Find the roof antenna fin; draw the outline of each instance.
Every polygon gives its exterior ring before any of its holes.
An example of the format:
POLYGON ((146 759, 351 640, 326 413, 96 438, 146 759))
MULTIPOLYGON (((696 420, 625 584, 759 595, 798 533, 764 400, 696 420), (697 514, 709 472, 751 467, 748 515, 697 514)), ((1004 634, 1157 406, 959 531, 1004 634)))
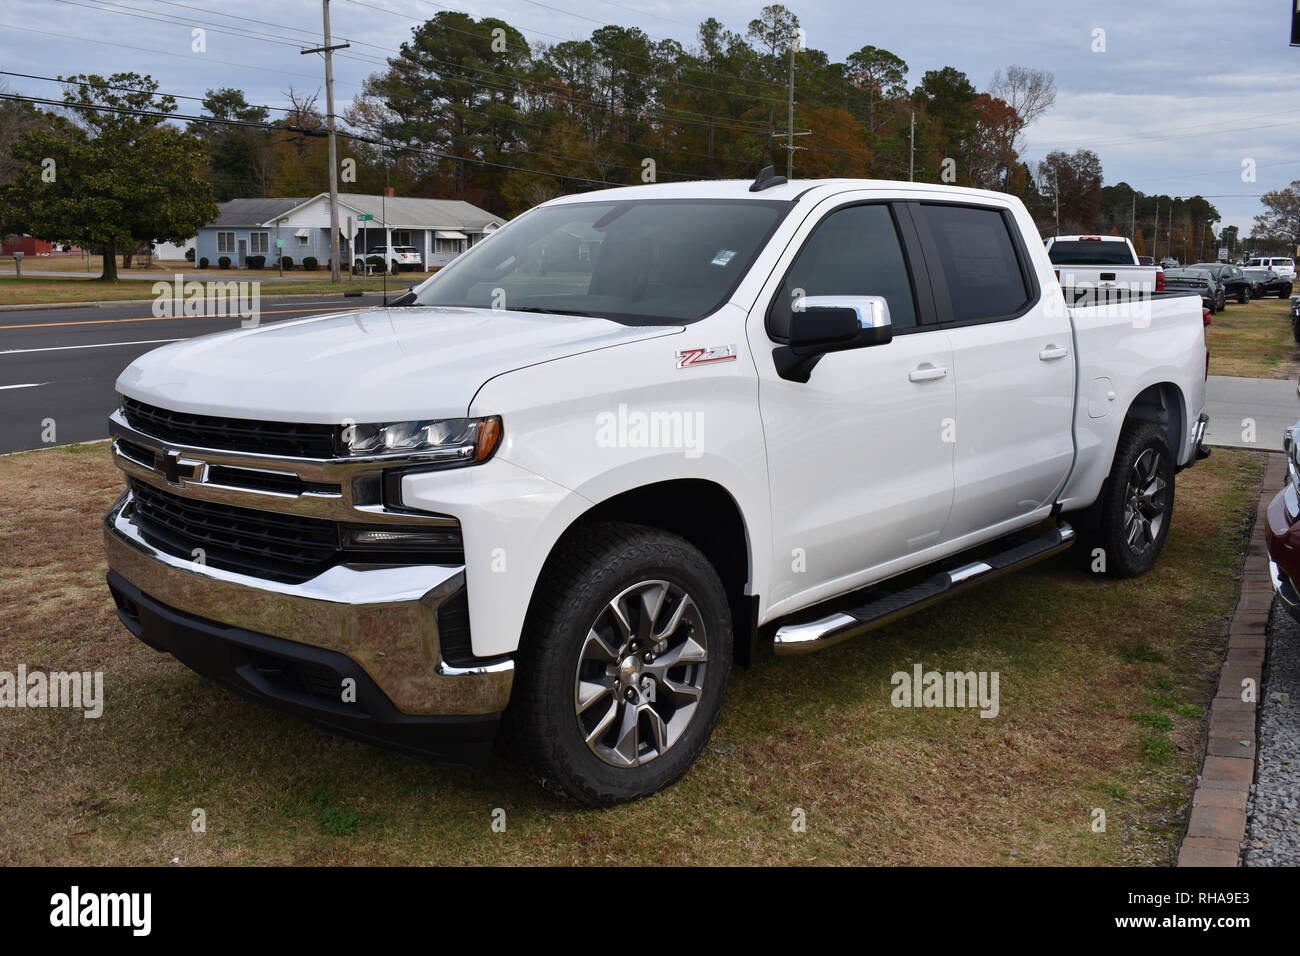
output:
POLYGON ((770 165, 761 169, 753 183, 749 187, 749 192, 756 192, 787 183, 786 177, 775 175, 774 167, 770 165))

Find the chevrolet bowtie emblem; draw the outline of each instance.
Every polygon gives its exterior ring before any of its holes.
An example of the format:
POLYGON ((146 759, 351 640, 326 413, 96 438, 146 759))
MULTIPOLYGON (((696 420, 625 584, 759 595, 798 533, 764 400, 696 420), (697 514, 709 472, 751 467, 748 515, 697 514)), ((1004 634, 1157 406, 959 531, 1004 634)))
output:
POLYGON ((206 466, 204 462, 182 458, 181 452, 174 450, 169 450, 164 453, 159 453, 155 458, 154 470, 165 477, 168 483, 174 486, 180 486, 186 481, 204 481, 206 466))

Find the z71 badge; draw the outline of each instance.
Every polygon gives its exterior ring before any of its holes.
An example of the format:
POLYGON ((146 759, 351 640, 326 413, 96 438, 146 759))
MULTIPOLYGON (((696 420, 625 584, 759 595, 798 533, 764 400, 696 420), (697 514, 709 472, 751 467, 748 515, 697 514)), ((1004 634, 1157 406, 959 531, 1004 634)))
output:
POLYGON ((676 352, 677 364, 678 369, 696 366, 711 363, 735 360, 737 356, 735 343, 723 346, 704 347, 680 350, 676 352))

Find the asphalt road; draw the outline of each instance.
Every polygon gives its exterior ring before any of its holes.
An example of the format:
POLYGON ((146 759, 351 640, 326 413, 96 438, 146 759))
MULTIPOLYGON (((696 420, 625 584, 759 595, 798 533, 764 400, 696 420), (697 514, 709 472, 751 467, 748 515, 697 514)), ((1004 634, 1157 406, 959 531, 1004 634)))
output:
MULTIPOLYGON (((135 358, 164 343, 237 327, 239 318, 155 318, 149 304, 22 311, 0 311, 0 453, 107 438, 106 420, 116 403, 114 384, 119 373, 135 358), (47 441, 48 420, 53 420, 53 442, 47 441)), ((360 297, 322 296, 318 298, 262 299, 262 322, 266 324, 311 315, 377 305, 382 297, 373 294, 360 297)))
POLYGON ((1206 439, 1208 445, 1275 451, 1282 451, 1281 438, 1283 430, 1300 419, 1300 401, 1296 381, 1210 376, 1207 385, 1206 413, 1209 417, 1206 439))

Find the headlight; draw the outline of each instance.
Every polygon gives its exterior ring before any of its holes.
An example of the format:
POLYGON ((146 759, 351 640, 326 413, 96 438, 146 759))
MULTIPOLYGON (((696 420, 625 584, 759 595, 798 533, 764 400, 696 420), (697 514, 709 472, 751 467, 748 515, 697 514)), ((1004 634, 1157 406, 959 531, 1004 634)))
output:
POLYGON ((337 444, 340 455, 346 458, 418 458, 431 465, 454 466, 480 463, 490 458, 500 443, 503 427, 499 416, 387 423, 345 424, 338 429, 337 444))

